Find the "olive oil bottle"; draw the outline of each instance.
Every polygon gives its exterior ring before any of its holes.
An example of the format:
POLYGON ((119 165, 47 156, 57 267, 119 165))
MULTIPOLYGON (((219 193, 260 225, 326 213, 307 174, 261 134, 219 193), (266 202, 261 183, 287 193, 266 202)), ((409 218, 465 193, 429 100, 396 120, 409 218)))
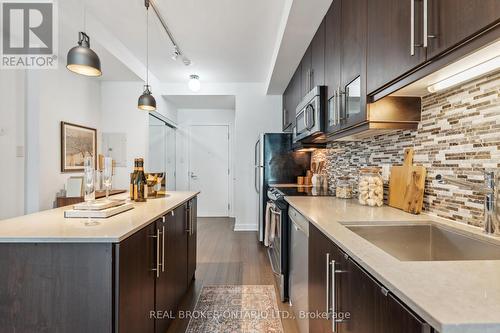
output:
POLYGON ((134 188, 135 178, 137 174, 138 164, 138 158, 134 159, 134 166, 133 173, 130 174, 130 191, 129 195, 131 200, 135 200, 135 194, 134 188))
POLYGON ((147 192, 148 194, 146 175, 145 177, 144 168, 144 159, 140 158, 137 163, 137 171, 134 182, 134 200, 137 202, 145 202, 147 199, 147 192))

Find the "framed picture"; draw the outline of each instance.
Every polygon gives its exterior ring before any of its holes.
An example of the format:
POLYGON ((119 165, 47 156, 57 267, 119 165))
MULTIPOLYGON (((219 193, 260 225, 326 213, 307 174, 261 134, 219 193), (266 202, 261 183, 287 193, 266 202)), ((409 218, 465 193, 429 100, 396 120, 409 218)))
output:
POLYGON ((86 153, 89 153, 93 157, 95 168, 97 165, 97 160, 96 156, 97 152, 97 130, 95 129, 69 123, 65 122, 61 122, 61 172, 65 173, 70 172, 84 172, 84 158, 86 153))

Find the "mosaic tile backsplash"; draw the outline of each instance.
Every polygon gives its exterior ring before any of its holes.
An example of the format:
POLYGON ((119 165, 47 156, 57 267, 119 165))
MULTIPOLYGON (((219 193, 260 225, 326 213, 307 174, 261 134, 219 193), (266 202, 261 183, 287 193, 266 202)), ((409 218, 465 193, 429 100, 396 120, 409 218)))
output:
POLYGON ((365 141, 331 143, 327 149, 313 153, 313 160, 326 159, 326 168, 330 185, 334 185, 336 177, 347 174, 357 181, 358 168, 366 166, 381 166, 403 163, 403 150, 409 146, 415 149, 414 163, 427 167, 426 187, 424 197, 424 209, 432 214, 477 226, 483 226, 483 196, 474 191, 446 184, 438 184, 433 179, 439 173, 461 178, 482 184, 484 180, 483 174, 485 170, 496 170, 500 165, 500 70, 452 89, 428 95, 422 98, 422 118, 417 130, 400 131, 371 138, 365 141))

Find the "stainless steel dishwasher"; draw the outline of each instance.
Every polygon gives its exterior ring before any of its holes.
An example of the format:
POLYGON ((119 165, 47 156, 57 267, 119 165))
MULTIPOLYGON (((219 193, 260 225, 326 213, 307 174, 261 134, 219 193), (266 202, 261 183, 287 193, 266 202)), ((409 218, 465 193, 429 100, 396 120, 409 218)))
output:
POLYGON ((309 325, 308 321, 304 315, 308 310, 308 249, 309 223, 301 214, 292 207, 289 208, 290 226, 290 261, 289 294, 290 304, 297 320, 298 326, 301 333, 309 333, 309 325))

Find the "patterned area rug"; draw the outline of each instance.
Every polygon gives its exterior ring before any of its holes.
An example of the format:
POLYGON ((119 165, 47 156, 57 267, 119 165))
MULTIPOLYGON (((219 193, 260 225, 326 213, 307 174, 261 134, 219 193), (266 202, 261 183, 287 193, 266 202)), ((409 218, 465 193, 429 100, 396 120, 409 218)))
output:
POLYGON ((221 285, 219 286, 204 286, 201 292, 194 311, 190 315, 190 321, 186 333, 204 333, 208 332, 219 333, 283 333, 283 328, 279 314, 279 310, 273 285, 221 285))

